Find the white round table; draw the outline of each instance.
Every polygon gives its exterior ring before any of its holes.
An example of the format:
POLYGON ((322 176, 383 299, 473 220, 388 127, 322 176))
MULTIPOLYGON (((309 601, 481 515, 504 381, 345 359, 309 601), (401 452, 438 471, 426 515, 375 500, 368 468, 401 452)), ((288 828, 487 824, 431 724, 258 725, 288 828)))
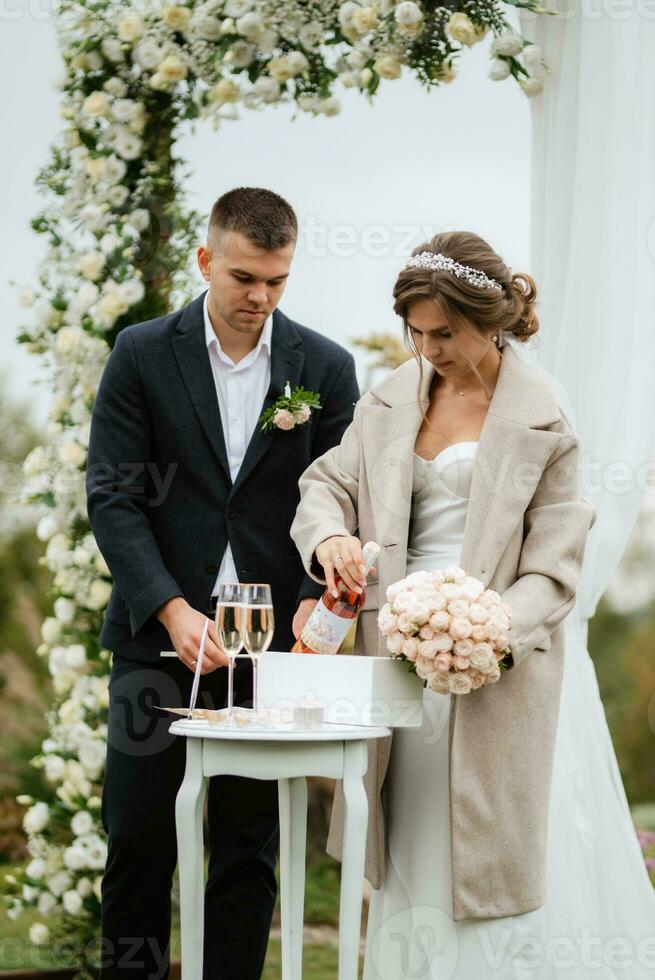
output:
POLYGON ((367 766, 367 740, 390 735, 389 728, 323 724, 300 730, 289 725, 272 728, 261 726, 228 728, 197 720, 183 720, 172 723, 170 732, 187 738, 186 772, 176 799, 176 822, 178 847, 180 898, 182 980, 203 980, 204 878, 203 812, 208 778, 222 773, 254 778, 278 780, 280 824, 280 889, 283 980, 301 980, 303 927, 307 800, 306 777, 311 775, 343 780, 344 810, 344 833, 340 895, 338 980, 357 980, 368 811, 363 779, 367 766))

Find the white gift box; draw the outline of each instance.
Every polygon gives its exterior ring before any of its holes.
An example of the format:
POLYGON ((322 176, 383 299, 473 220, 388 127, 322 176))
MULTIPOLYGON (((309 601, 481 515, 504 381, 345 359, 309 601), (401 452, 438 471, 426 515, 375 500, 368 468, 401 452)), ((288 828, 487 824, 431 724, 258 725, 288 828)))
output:
POLYGON ((364 656, 348 654, 334 655, 304 654, 268 651, 260 656, 258 672, 258 700, 260 707, 280 711, 320 708, 326 723, 395 727, 421 727, 422 721, 423 682, 414 674, 409 672, 407 663, 386 657, 364 656))

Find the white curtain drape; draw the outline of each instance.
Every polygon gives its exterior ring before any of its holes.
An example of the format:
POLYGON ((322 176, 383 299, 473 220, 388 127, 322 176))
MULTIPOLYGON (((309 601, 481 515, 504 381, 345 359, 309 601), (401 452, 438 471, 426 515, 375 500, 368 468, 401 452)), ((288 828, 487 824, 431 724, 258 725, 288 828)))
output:
POLYGON ((522 33, 541 48, 552 73, 546 77, 543 93, 532 99, 531 271, 539 284, 541 327, 537 362, 558 380, 568 394, 581 440, 583 493, 598 509, 598 519, 590 534, 578 594, 580 622, 590 619, 620 560, 636 520, 655 447, 655 5, 641 2, 558 0, 547 7, 557 11, 555 16, 520 15, 522 33))

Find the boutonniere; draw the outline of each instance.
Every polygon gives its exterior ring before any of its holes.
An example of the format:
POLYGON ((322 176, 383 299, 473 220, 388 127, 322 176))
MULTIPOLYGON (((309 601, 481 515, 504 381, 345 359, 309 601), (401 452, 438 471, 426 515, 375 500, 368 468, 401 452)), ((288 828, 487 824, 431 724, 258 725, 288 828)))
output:
POLYGON ((298 387, 291 393, 290 381, 286 383, 284 391, 284 395, 279 397, 274 404, 263 413, 260 419, 262 432, 267 432, 274 428, 287 431, 306 423, 310 420, 312 409, 321 409, 320 397, 317 393, 298 387))

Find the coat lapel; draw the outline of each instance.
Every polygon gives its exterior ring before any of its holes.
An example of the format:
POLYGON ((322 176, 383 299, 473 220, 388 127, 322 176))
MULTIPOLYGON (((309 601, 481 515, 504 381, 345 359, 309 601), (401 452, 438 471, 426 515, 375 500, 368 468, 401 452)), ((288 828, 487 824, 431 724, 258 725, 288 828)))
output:
MULTIPOLYGON (((184 308, 173 342, 173 349, 185 384, 201 425, 230 482, 231 476, 223 432, 221 416, 205 337, 203 307, 204 293, 184 308)), ((260 411, 260 415, 282 395, 287 381, 294 387, 300 382, 305 356, 299 348, 302 340, 292 321, 277 309, 273 315, 271 347, 271 378, 268 390, 260 411)), ((263 434, 258 420, 230 494, 234 494, 247 478, 280 434, 277 429, 263 434)))
MULTIPOLYGON (((498 378, 481 432, 474 465, 460 561, 468 573, 479 578, 487 587, 508 542, 532 497, 549 457, 560 439, 559 433, 542 428, 557 421, 560 415, 558 402, 546 378, 539 376, 508 343, 504 348, 498 378)), ((398 554, 405 554, 410 523, 414 444, 422 421, 421 406, 427 408, 434 368, 423 360, 423 380, 419 390, 419 368, 412 359, 372 390, 379 403, 363 406, 362 432, 376 531, 383 545, 400 544, 398 554)))
MULTIPOLYGON (((268 390, 260 409, 259 416, 284 394, 285 383, 289 382, 292 389, 299 384, 306 355, 299 348, 302 342, 300 335, 291 321, 277 309, 273 315, 273 321, 271 345, 271 378, 268 390)), ((275 442, 290 434, 274 429, 264 434, 261 430, 261 422, 258 420, 233 486, 232 493, 236 492, 275 442)))
POLYGON ((215 454, 218 458, 230 483, 231 477, 219 407, 209 355, 205 341, 203 309, 204 293, 184 308, 176 333, 172 340, 173 350, 187 390, 201 425, 215 454))

